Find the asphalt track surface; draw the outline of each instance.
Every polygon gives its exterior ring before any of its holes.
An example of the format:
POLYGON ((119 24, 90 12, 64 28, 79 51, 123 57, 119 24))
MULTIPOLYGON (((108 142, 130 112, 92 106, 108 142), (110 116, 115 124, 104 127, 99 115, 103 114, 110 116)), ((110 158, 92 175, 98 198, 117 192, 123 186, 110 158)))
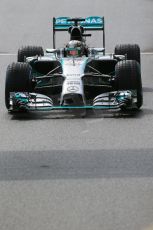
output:
MULTIPOLYGON (((20 0, 0 0, 0 7, 0 80, 0 191, 0 230, 7 230, 94 230, 146 230, 152 229, 153 221, 153 53, 153 31, 152 27, 153 15, 153 2, 149 0, 115 0, 75 1, 65 0, 61 1, 39 0, 24 1, 20 0), (40 45, 44 47, 52 47, 52 40, 51 17, 56 16, 76 16, 104 15, 106 20, 106 38, 107 52, 113 52, 116 43, 139 43, 142 51, 142 73, 144 97, 144 104, 141 111, 137 115, 129 116, 112 115, 108 113, 92 115, 84 119, 65 114, 34 114, 27 116, 12 117, 7 112, 4 105, 4 93, 5 73, 7 65, 16 60, 17 49, 22 45, 33 44, 40 45)), ((59 44, 67 37, 63 33, 62 38, 58 37, 59 44)), ((89 43, 93 44, 96 40, 91 38, 89 43)), ((97 37, 96 44, 100 43, 100 37, 97 37)))

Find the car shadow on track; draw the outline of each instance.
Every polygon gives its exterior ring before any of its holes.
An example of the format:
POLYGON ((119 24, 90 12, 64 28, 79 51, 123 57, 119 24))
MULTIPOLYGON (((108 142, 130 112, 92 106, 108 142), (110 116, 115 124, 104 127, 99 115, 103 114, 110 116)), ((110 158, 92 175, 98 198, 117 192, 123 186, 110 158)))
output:
POLYGON ((144 109, 146 110, 132 111, 116 111, 118 112, 110 111, 87 111, 86 115, 81 115, 77 114, 77 115, 70 112, 64 111, 63 112, 59 111, 53 112, 55 111, 49 112, 37 112, 19 113, 9 114, 9 116, 11 120, 19 120, 23 121, 28 120, 39 120, 62 119, 81 119, 85 118, 90 119, 109 118, 116 118, 114 119, 123 118, 140 118, 147 114, 153 114, 153 110, 149 110, 151 111, 144 109))

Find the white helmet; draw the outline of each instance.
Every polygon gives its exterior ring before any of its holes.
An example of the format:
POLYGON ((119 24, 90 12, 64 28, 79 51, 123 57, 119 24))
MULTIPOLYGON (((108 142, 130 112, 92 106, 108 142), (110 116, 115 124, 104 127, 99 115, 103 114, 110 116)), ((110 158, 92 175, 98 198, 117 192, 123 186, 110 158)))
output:
POLYGON ((83 55, 84 55, 85 45, 83 42, 76 40, 72 40, 66 45, 67 55, 70 56, 78 56, 76 57, 80 56, 79 57, 83 55))

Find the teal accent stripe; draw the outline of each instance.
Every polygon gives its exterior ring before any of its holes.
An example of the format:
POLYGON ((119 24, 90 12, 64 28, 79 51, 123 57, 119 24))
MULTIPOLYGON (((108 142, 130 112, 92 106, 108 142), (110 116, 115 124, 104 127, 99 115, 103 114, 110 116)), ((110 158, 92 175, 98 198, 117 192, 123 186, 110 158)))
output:
POLYGON ((54 106, 50 109, 105 109, 112 108, 116 108, 116 106, 54 106))
POLYGON ((60 110, 75 109, 73 110, 78 109, 97 109, 106 110, 113 109, 111 110, 115 109, 119 109, 119 107, 117 106, 55 106, 51 107, 47 107, 43 108, 44 107, 40 108, 38 106, 35 110, 35 107, 34 109, 32 108, 28 108, 29 111, 49 111, 56 110, 60 110))
MULTIPOLYGON (((89 29, 94 29, 92 30, 97 29, 98 29, 102 30, 103 28, 103 26, 99 25, 95 25, 93 26, 83 26, 83 28, 88 30, 89 29)), ((55 28, 57 30, 65 30, 69 29, 70 25, 66 26, 60 26, 56 25, 55 28)))
MULTIPOLYGON (((34 108, 29 108, 27 105, 26 107, 27 111, 39 111, 37 112, 42 111, 46 112, 49 111, 47 112, 54 110, 60 110, 75 109, 92 109, 99 110, 97 109, 101 110, 99 109, 104 110, 116 110, 120 108, 119 106, 57 106, 41 108, 38 107, 34 108)), ((10 111, 20 111, 20 108, 16 109, 10 109, 10 111)))

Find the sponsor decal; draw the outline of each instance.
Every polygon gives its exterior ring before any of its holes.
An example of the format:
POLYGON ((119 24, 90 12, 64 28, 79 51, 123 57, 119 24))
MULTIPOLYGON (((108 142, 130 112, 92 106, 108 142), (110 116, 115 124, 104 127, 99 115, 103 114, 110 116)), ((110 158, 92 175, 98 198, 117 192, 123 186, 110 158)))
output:
POLYGON ((69 81, 68 80, 67 85, 80 85, 80 81, 69 81))
MULTIPOLYGON (((85 24, 90 25, 99 24, 99 25, 103 24, 103 20, 102 17, 98 17, 97 16, 93 17, 89 17, 85 18, 85 21, 80 22, 81 25, 85 24)), ((56 22, 54 23, 57 25, 72 25, 73 23, 74 22, 69 22, 66 20, 70 18, 68 17, 58 17, 60 18, 56 18, 56 22)))
POLYGON ((73 86, 69 86, 67 89, 67 91, 73 93, 78 91, 79 89, 79 87, 75 86, 71 85, 73 86))
POLYGON ((71 59, 73 58, 65 60, 64 61, 63 65, 67 65, 71 66, 74 65, 72 66, 79 65, 80 65, 84 63, 84 60, 79 58, 71 59))
POLYGON ((61 18, 56 18, 56 23, 55 21, 56 25, 63 25, 68 24, 72 24, 72 22, 69 22, 66 20, 70 18, 68 17, 59 17, 61 18))
MULTIPOLYGON (((84 22, 84 23, 91 24, 102 24, 103 22, 101 17, 90 17, 85 19, 87 20, 84 22)), ((83 24, 83 23, 82 23, 82 24, 83 24)))
POLYGON ((80 77, 82 75, 78 74, 66 74, 67 77, 80 77))

